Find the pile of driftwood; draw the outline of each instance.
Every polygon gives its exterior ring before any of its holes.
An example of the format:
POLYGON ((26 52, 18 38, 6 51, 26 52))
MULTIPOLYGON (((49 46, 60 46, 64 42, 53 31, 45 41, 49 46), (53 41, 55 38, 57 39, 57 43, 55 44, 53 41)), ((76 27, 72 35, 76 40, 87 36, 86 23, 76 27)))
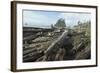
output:
POLYGON ((82 36, 86 33, 82 32, 78 33, 70 33, 67 31, 63 31, 65 32, 56 33, 54 34, 53 32, 47 33, 41 33, 43 32, 35 33, 35 34, 28 37, 26 37, 22 40, 24 40, 23 51, 23 62, 30 62, 45 61, 54 61, 69 60, 76 60, 85 59, 89 59, 91 58, 91 54, 90 41, 86 40, 83 40, 85 39, 81 37, 79 42, 77 44, 73 44, 77 41, 73 40, 76 39, 73 37, 82 36))

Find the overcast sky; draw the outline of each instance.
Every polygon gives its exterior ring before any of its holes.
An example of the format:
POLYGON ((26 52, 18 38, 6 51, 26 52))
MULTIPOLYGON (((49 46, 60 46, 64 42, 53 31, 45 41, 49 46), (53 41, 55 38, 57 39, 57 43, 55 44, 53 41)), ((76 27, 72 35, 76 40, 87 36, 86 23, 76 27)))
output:
POLYGON ((23 26, 30 27, 49 27, 52 25, 50 24, 55 24, 56 23, 58 19, 63 18, 65 19, 66 26, 70 26, 77 25, 78 21, 84 22, 90 20, 91 18, 91 14, 89 13, 81 13, 67 12, 57 12, 51 11, 53 12, 49 11, 40 11, 28 10, 24 10, 23 13, 23 26))

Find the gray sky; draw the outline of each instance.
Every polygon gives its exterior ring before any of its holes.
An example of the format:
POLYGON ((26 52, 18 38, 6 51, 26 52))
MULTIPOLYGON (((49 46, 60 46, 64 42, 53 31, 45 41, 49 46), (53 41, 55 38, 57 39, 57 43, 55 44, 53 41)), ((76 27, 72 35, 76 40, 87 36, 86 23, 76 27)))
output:
POLYGON ((81 13, 67 12, 57 12, 51 11, 53 12, 49 11, 40 11, 28 10, 24 10, 23 13, 23 26, 26 27, 49 27, 52 25, 50 24, 55 24, 56 23, 58 19, 63 18, 65 19, 66 26, 72 26, 77 25, 78 21, 84 22, 90 20, 91 20, 91 14, 89 13, 81 13))

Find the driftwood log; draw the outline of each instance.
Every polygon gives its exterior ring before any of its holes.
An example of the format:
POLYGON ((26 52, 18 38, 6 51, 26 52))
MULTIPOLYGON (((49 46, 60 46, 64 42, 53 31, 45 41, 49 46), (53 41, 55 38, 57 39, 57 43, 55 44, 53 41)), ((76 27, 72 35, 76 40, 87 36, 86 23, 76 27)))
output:
POLYGON ((32 62, 36 61, 36 60, 44 55, 44 52, 40 51, 42 52, 36 51, 34 52, 32 52, 27 54, 23 56, 23 61, 26 62, 32 62))
POLYGON ((68 36, 68 32, 66 31, 63 32, 62 35, 55 41, 48 48, 45 52, 45 59, 46 61, 58 60, 58 58, 61 60, 62 59, 63 60, 62 53, 64 57, 65 53, 67 51, 69 52, 69 50, 71 50, 72 47, 68 47, 68 46, 72 46, 72 41, 71 38, 68 36), (65 48, 65 49, 62 49, 65 48), (67 47, 68 47, 68 48, 67 47), (59 56, 59 57, 58 57, 59 56))
MULTIPOLYGON (((49 40, 45 38, 47 40, 42 40, 44 39, 40 37, 39 39, 39 36, 44 34, 40 33, 37 33, 36 35, 24 38, 25 41, 29 41, 34 40, 30 43, 33 44, 34 44, 33 46, 27 48, 27 47, 24 48, 23 57, 24 62, 32 62, 37 61, 35 62, 40 61, 54 61, 69 60, 73 60, 86 59, 90 59, 91 55, 91 48, 85 44, 89 44, 85 41, 85 43, 82 41, 76 45, 73 45, 73 41, 72 37, 75 36, 84 35, 84 32, 76 33, 69 33, 68 31, 64 31, 54 42, 50 44, 50 45, 47 49, 43 48, 41 48, 39 47, 41 51, 39 51, 37 47, 34 47, 34 46, 36 43, 41 42, 39 45, 43 42, 49 41, 49 40), (44 49, 46 50, 41 50, 44 49), (35 39, 36 38, 38 39, 35 39)), ((30 45, 29 43, 28 45, 30 45)))
POLYGON ((77 47, 73 45, 72 44, 72 37, 71 39, 70 34, 71 36, 82 35, 83 33, 84 32, 73 34, 71 34, 66 31, 64 32, 63 32, 61 36, 55 41, 51 44, 45 52, 45 55, 39 59, 37 60, 40 61, 38 60, 47 61, 62 60, 67 60, 82 59, 86 59, 90 58, 90 53, 91 51, 89 50, 91 49, 86 46, 87 42, 84 43, 82 40, 77 46, 77 47))
POLYGON ((91 48, 88 46, 85 47, 85 48, 76 53, 75 59, 77 60, 84 59, 90 59, 91 57, 91 48))

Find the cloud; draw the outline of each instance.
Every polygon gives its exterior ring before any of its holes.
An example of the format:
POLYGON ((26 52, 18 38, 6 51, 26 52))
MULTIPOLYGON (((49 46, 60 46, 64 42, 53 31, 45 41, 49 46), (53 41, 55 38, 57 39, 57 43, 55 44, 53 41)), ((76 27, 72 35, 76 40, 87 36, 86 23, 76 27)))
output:
POLYGON ((35 26, 39 27, 44 26, 51 26, 51 24, 55 24, 56 23, 58 19, 63 18, 65 19, 66 25, 67 26, 71 26, 76 25, 78 21, 79 21, 83 22, 91 19, 91 15, 90 14, 82 13, 68 13, 62 12, 64 13, 59 12, 55 12, 41 11, 24 11, 23 13, 23 17, 24 27, 25 25, 26 27, 25 23, 29 24, 27 26, 35 26))
POLYGON ((78 21, 84 22, 90 20, 91 20, 91 15, 90 14, 82 13, 60 13, 59 17, 64 18, 67 26, 70 26, 77 25, 78 21))
POLYGON ((44 15, 42 15, 38 13, 31 11, 24 11, 23 14, 23 19, 24 23, 40 23, 41 22, 45 19, 46 19, 48 18, 44 15))

